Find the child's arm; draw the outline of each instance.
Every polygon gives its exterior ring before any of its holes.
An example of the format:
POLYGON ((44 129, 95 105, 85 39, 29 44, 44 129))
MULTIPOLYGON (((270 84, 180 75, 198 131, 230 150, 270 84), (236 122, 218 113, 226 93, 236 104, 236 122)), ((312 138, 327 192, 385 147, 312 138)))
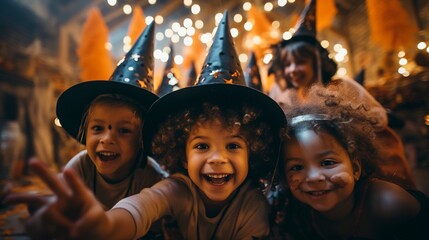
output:
MULTIPOLYGON (((53 192, 56 197, 53 201, 46 202, 43 206, 38 209, 32 217, 28 220, 27 229, 29 235, 36 239, 48 236, 58 237, 62 238, 66 236, 71 239, 131 239, 135 231, 135 227, 134 222, 131 216, 126 210, 118 209, 106 213, 94 196, 85 186, 82 181, 72 170, 64 170, 64 177, 65 181, 61 181, 56 174, 50 171, 39 161, 32 160, 29 165, 41 178, 53 192)), ((11 203, 28 203, 35 200, 34 196, 28 195, 26 196, 12 194, 6 198, 6 202, 11 203)))

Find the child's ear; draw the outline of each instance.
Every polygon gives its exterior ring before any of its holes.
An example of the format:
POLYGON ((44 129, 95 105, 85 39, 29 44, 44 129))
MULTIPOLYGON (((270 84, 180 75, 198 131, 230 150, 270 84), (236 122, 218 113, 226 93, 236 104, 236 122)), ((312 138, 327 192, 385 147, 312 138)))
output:
POLYGON ((359 180, 362 173, 362 169, 361 162, 359 159, 355 159, 352 161, 353 171, 353 176, 355 181, 358 181, 359 180))

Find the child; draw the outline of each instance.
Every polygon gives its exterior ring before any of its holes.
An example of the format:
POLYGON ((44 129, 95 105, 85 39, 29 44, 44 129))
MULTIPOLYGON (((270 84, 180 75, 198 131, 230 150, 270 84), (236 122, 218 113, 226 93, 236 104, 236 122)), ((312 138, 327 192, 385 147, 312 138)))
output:
POLYGON ((406 190, 397 185, 379 178, 379 170, 376 164, 378 155, 372 138, 374 134, 370 124, 364 116, 358 114, 350 108, 336 107, 302 107, 298 109, 291 109, 287 111, 290 127, 288 132, 289 138, 283 152, 284 156, 283 168, 286 185, 286 193, 290 194, 284 210, 284 220, 280 225, 282 238, 305 239, 428 239, 429 235, 427 228, 429 221, 429 199, 422 193, 410 190, 406 190))
POLYGON ((268 210, 267 200, 257 186, 260 180, 267 177, 273 169, 280 145, 279 134, 281 128, 285 127, 286 119, 280 107, 270 98, 261 92, 246 86, 229 30, 226 11, 216 33, 200 77, 195 86, 185 88, 169 93, 154 103, 149 112, 144 127, 144 141, 146 150, 160 158, 169 169, 172 175, 150 188, 143 189, 139 194, 124 199, 107 212, 102 211, 94 197, 70 171, 65 172, 66 185, 59 184, 58 180, 38 163, 32 163, 33 167, 58 196, 58 200, 39 212, 38 218, 30 219, 29 225, 35 234, 51 229, 69 234, 69 238, 134 239, 145 234, 152 222, 163 216, 172 216, 177 222, 182 236, 186 239, 250 239, 266 237, 269 233, 268 210), (46 226, 38 226, 37 222, 42 219, 46 222, 46 226))
MULTIPOLYGON (((71 169, 79 176, 101 204, 104 210, 108 210, 123 198, 136 194, 144 188, 152 186, 167 175, 153 159, 145 156, 143 152, 142 135, 142 126, 150 105, 159 98, 153 93, 153 81, 152 77, 153 61, 152 55, 153 51, 154 23, 150 23, 142 33, 134 45, 120 63, 112 75, 109 81, 104 80, 83 82, 68 88, 59 98, 57 104, 57 115, 63 127, 69 135, 86 146, 86 149, 80 152, 69 161, 64 168, 66 170, 71 169)), ((40 205, 48 201, 52 201, 51 197, 42 197, 28 204, 30 212, 36 212, 40 205)), ((152 239, 163 236, 159 221, 144 238, 152 239)), ((51 231, 37 237, 43 238, 50 236, 51 231)))
POLYGON ((281 53, 281 62, 284 66, 284 77, 287 83, 287 87, 285 91, 274 96, 276 101, 285 109, 295 106, 305 104, 318 104, 322 105, 326 102, 332 104, 337 104, 341 106, 350 107, 369 117, 372 123, 376 129, 377 141, 384 144, 384 146, 379 163, 382 167, 382 174, 396 183, 408 188, 416 188, 410 166, 406 158, 402 143, 397 135, 388 125, 387 113, 384 107, 363 87, 358 83, 352 79, 346 78, 333 78, 337 68, 336 62, 329 58, 327 50, 321 46, 315 35, 315 11, 316 1, 312 0, 306 7, 298 24, 297 30, 292 38, 281 43, 282 48, 281 53))
POLYGON ((57 105, 57 115, 64 129, 73 137, 86 146, 86 150, 81 151, 66 164, 65 169, 73 169, 82 178, 84 182, 93 192, 95 196, 103 205, 104 209, 108 210, 121 199, 139 192, 143 188, 151 186, 160 180, 162 176, 157 163, 151 158, 146 159, 142 147, 142 128, 145 116, 150 106, 158 98, 153 92, 153 81, 152 77, 153 61, 152 55, 153 47, 154 23, 151 23, 141 35, 132 48, 126 55, 112 75, 109 81, 102 80, 84 82, 73 86, 68 89, 59 97, 57 105))

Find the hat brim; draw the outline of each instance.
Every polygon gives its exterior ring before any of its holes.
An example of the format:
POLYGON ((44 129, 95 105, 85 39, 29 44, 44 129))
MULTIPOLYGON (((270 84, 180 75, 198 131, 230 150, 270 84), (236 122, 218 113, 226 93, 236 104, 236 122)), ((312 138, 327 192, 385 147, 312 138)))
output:
POLYGON ((78 134, 84 112, 85 112, 92 101, 98 96, 104 94, 120 94, 135 100, 148 110, 153 103, 158 99, 158 96, 148 90, 134 86, 133 85, 120 82, 101 80, 82 82, 71 87, 62 93, 58 99, 56 109, 57 116, 62 126, 68 134, 83 144, 85 144, 85 139, 78 139, 78 134))
MULTIPOLYGON (((143 128, 144 148, 148 155, 152 155, 151 146, 152 139, 159 129, 160 124, 166 120, 168 115, 174 114, 195 103, 210 102, 221 104, 227 104, 233 102, 243 102, 258 108, 264 109, 264 118, 270 125, 274 132, 287 125, 285 114, 278 104, 271 98, 265 94, 259 91, 246 86, 230 84, 214 83, 213 84, 199 85, 180 89, 170 93, 160 98, 154 103, 150 109, 143 128)), ((276 138, 280 134, 274 133, 276 138)))
POLYGON ((290 39, 281 41, 280 44, 280 45, 282 48, 292 43, 299 42, 306 42, 311 44, 315 46, 320 46, 320 42, 312 35, 295 35, 297 36, 292 36, 290 39))

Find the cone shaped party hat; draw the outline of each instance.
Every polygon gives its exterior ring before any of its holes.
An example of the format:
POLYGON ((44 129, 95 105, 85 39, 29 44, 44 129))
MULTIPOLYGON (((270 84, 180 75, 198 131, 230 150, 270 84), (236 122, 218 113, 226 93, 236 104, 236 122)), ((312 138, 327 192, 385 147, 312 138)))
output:
POLYGON ((130 98, 141 104, 143 108, 148 109, 158 98, 153 92, 153 70, 154 60, 153 56, 154 46, 154 22, 152 22, 144 30, 130 50, 120 62, 108 81, 104 80, 95 80, 79 83, 69 88, 61 94, 57 102, 56 112, 62 126, 70 135, 85 145, 85 137, 79 134, 84 115, 91 102, 98 96, 104 94, 120 94, 130 98))
POLYGON ((262 91, 262 83, 260 74, 256 59, 255 53, 253 52, 252 51, 249 62, 246 69, 244 77, 245 77, 246 82, 247 86, 258 90, 261 91, 262 91))

